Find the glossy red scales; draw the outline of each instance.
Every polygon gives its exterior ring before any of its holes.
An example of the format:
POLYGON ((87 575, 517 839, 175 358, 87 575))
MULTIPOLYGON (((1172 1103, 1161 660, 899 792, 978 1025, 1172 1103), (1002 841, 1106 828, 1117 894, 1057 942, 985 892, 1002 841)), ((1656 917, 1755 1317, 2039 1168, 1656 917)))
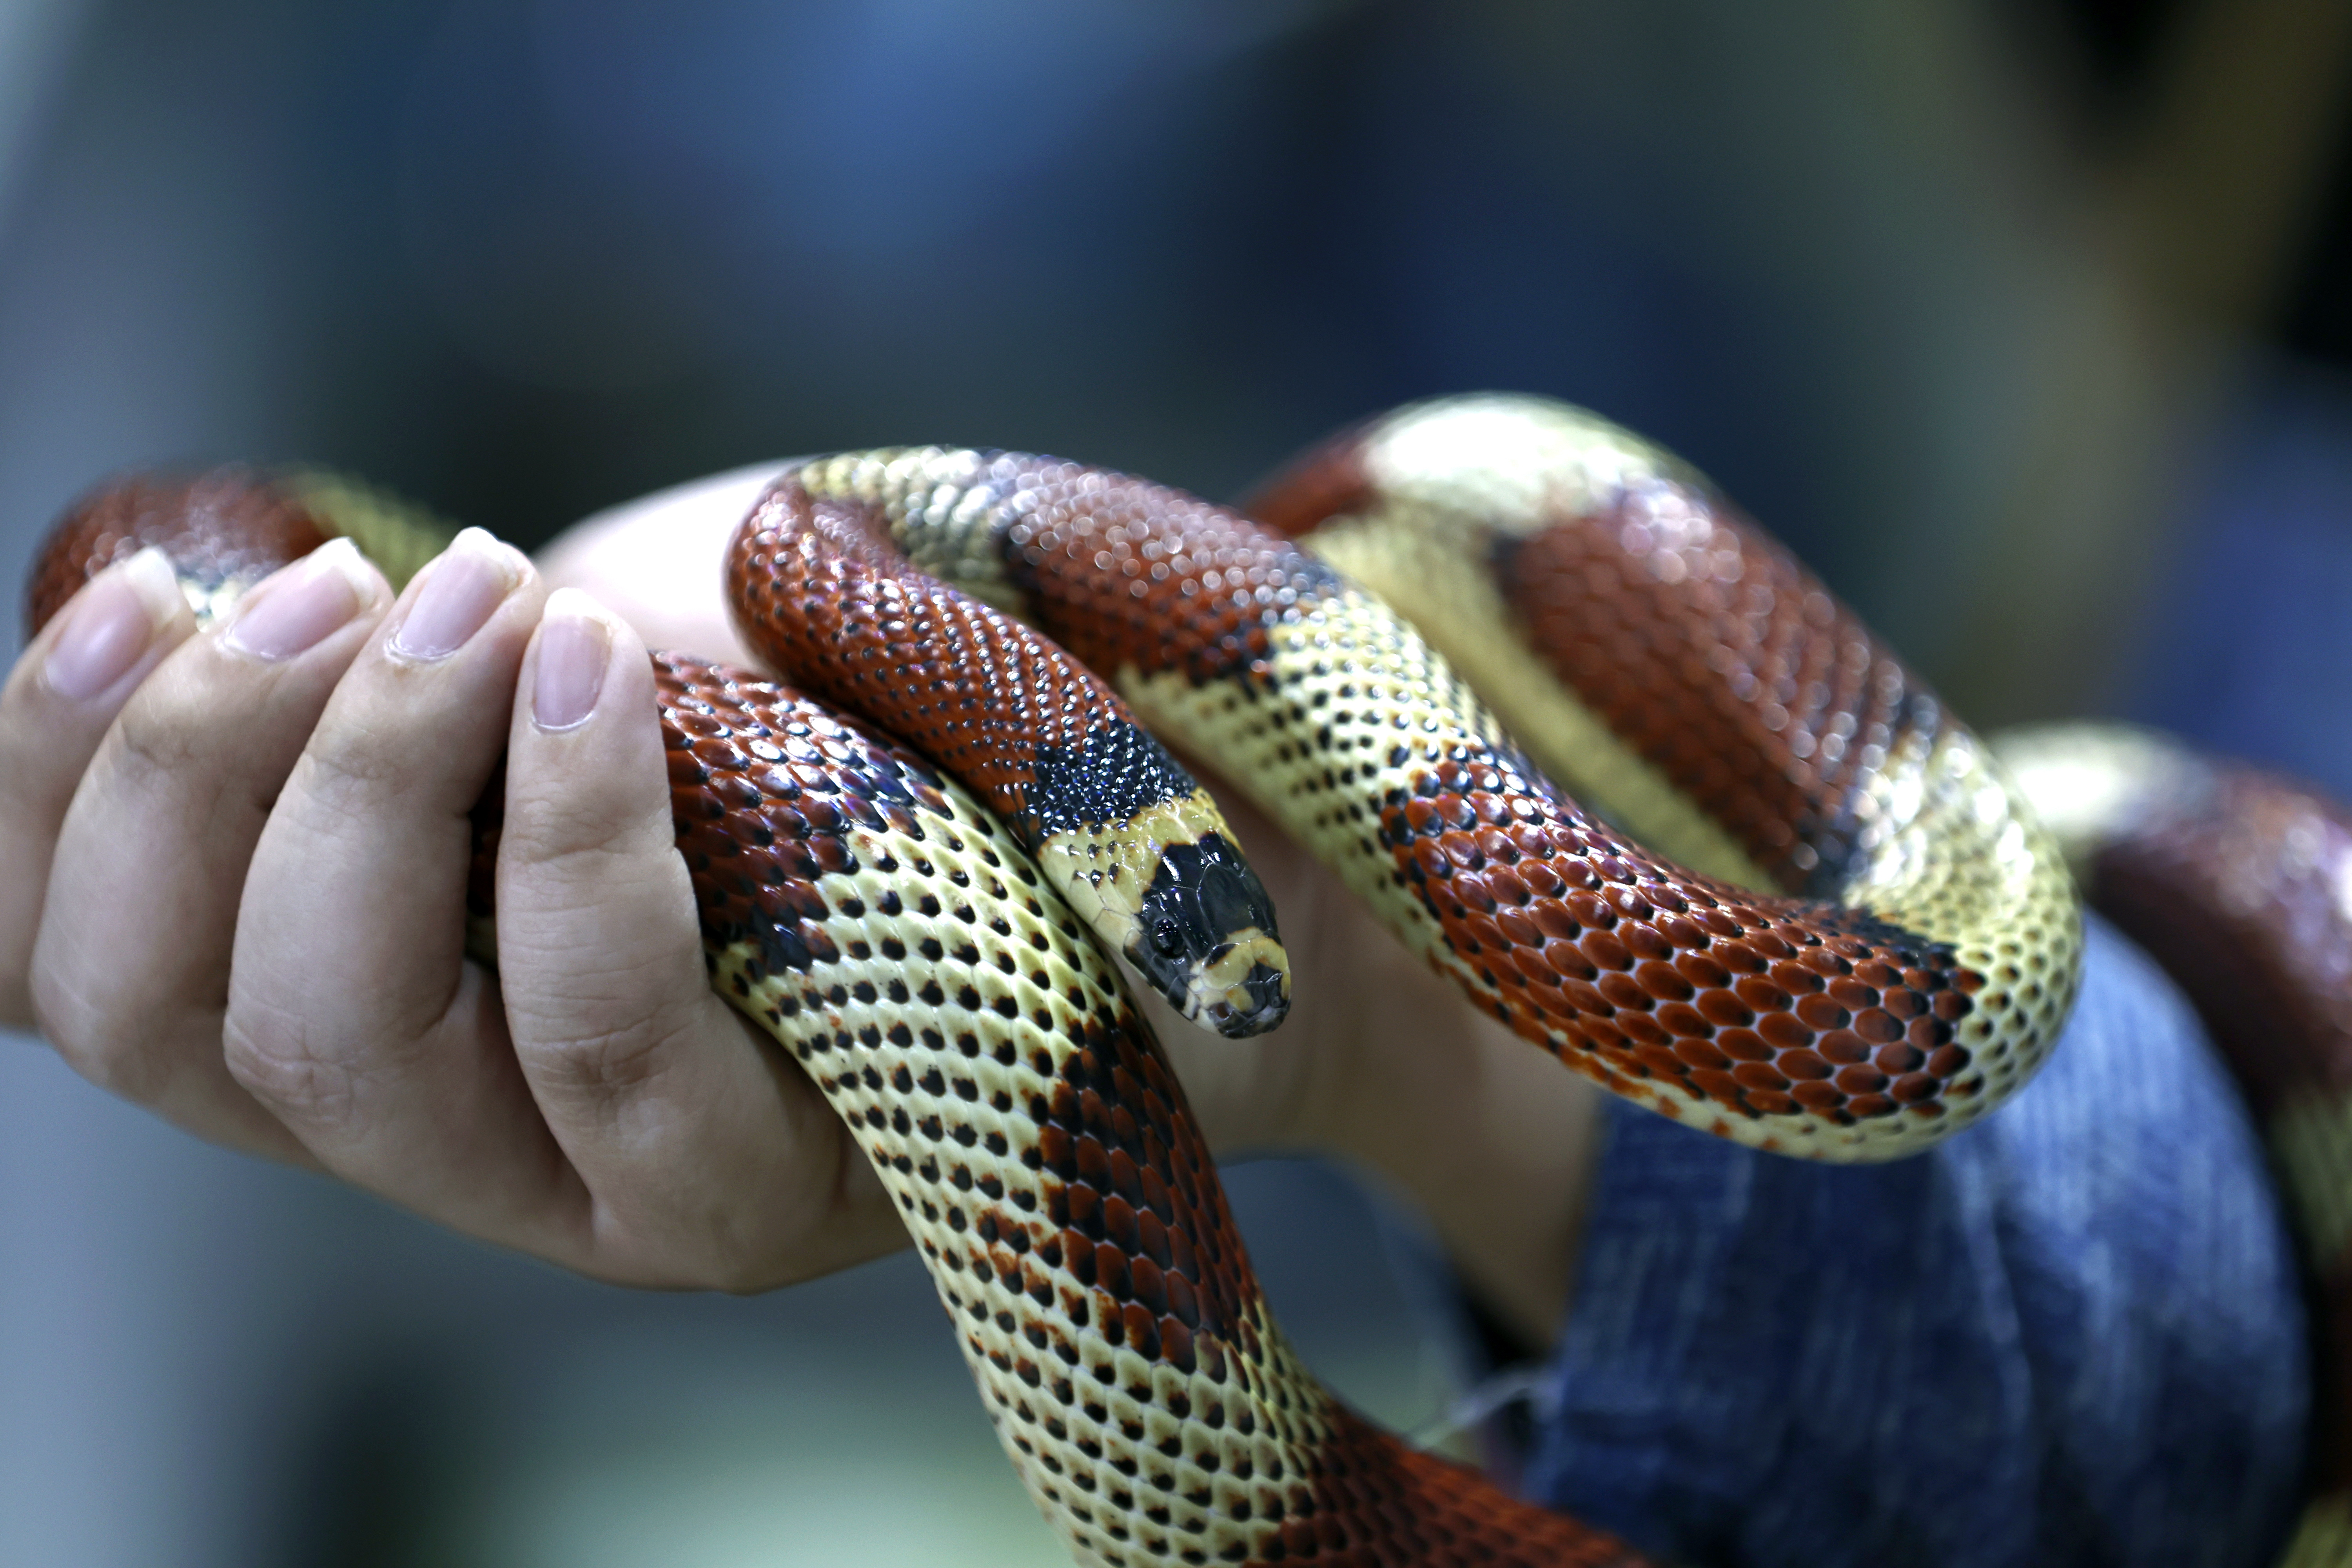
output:
POLYGON ((1222 678, 1271 679, 1272 628, 1339 591, 1330 570, 1239 513, 1148 480, 1049 458, 990 453, 991 468, 1018 499, 996 524, 994 542, 1003 573, 1043 626, 1094 668, 1121 676, 1177 673, 1202 683, 1222 678))
POLYGON ((2253 769, 2184 756, 2168 768, 2148 771, 2149 794, 2132 822, 2099 847, 2088 861, 2085 892, 2181 981, 2245 1085, 2257 1113, 2268 1118, 2296 1103, 2352 1099, 2352 812, 2305 785, 2253 769))
MULTIPOLYGON (((1333 860, 1376 903, 1384 879, 1417 897, 1391 925, 1516 1026, 1612 1088, 1708 1131, 1768 1148, 1842 1159, 1889 1158, 1974 1120, 2032 1074, 2072 1005, 2080 927, 2059 857, 1991 759, 1823 589, 1750 524, 1726 516, 1687 468, 1591 415, 1534 399, 1483 396, 1403 409, 1320 447, 1252 501, 1356 584, 1330 591, 1267 634, 1284 667, 1251 710, 1229 703, 1225 766, 1262 780, 1262 801, 1333 860), (1529 658, 1512 629, 1546 635, 1553 658, 1529 658)), ((1180 733, 1215 704, 1122 686, 1148 718, 1180 733)))
POLYGON ((2137 942, 2180 984, 2229 1066, 2261 1126, 2290 1206, 2312 1289, 2315 1385, 2314 1495, 2284 1562, 2287 1568, 2352 1562, 2352 810, 2297 781, 2203 756, 2152 731, 2074 724, 2003 736, 2000 750, 2058 833, 2093 904, 2137 942))
MULTIPOLYGON (((801 971, 841 957, 830 931, 835 911, 814 890, 817 879, 861 869, 845 835, 853 825, 921 843, 923 817, 946 818, 945 798, 932 771, 848 721, 790 690, 676 654, 655 655, 678 847, 691 871, 707 942, 718 948, 753 942, 761 956, 743 969, 751 979, 772 970, 801 971)), ((992 870, 1037 882, 1028 867, 1009 870, 985 848, 992 870)), ((1011 894, 1000 879, 992 889, 997 900, 1011 894)), ((897 869, 895 862, 875 868, 885 875, 897 869)))
POLYGON ((1834 888, 1852 855, 1864 781, 1910 743, 1932 743, 1943 722, 1941 706, 1844 606, 1754 527, 1727 515, 1705 491, 1662 480, 1621 495, 1609 507, 1538 531, 1497 559, 1495 569, 1532 649, 1615 731, 1740 841, 1780 887, 1834 888))
POLYGON ((2303 785, 2253 770, 2182 756, 2089 859, 2085 895, 2176 976, 2244 1088, 2283 1170, 2325 1311, 2317 1356, 2323 1397, 2317 1402, 2319 1479, 2324 1489, 2352 1506, 2352 1149, 2346 1146, 2352 1131, 2352 812, 2303 785))
POLYGON ((1084 665, 1003 615, 915 569, 889 542, 870 510, 854 501, 814 497, 796 475, 777 481, 734 539, 726 572, 740 629, 767 660, 835 700, 878 716, 1009 819, 1040 813, 1030 797, 1039 752, 1079 752, 1091 734, 1126 721, 1124 704, 1084 665))
POLYGON ((1340 1409, 1318 1458, 1315 1489, 1328 1500, 1317 1515, 1284 1531, 1285 1555, 1262 1559, 1355 1568, 1633 1568, 1652 1561, 1616 1540, 1526 1504, 1436 1457, 1405 1448, 1386 1434, 1340 1409))
MULTIPOLYGON (((802 468, 814 552, 784 563, 803 613, 900 637, 923 615, 909 652, 878 664, 860 634, 803 636, 796 653, 912 713, 942 694, 912 679, 927 639, 980 626, 981 662, 1015 669, 971 691, 1063 692, 1066 710, 1000 724, 998 733, 1043 738, 1108 694, 1038 675, 1056 655, 915 574, 936 567, 994 606, 1022 605, 1174 742, 1211 760, 1316 846, 1412 945, 1521 1028, 1607 1083, 1716 1132, 1836 1158, 1898 1154, 1979 1113, 2030 1071, 2072 996, 2074 917, 2049 839, 2006 772, 1832 599, 1684 468, 1599 420, 1527 399, 1476 399, 1400 412, 1304 472, 1284 520, 1323 515, 1307 552, 1276 532, 1181 493, 1051 459, 929 448, 828 458, 802 468), (1470 626, 1551 626, 1552 658, 1483 652, 1470 626), (1433 616, 1435 647, 1360 587, 1364 577, 1433 616), (1498 719, 1470 692, 1496 674, 1498 719), (1595 646, 1603 626, 1646 658, 1595 646)), ((1085 1563, 1593 1563, 1630 1561, 1622 1548, 1372 1430, 1304 1373, 1267 1312, 1180 1084, 1055 885, 945 769, 790 686, 670 658, 657 670, 680 848, 692 869, 717 985, 774 1036, 834 1103, 902 1208, 1015 1466, 1076 1557, 1085 1563)), ((2343 1258, 2352 1229, 2352 1122, 2342 1033, 2352 889, 2341 810, 2226 773, 2157 829, 2111 842, 2096 873, 2120 920, 2181 963, 2264 1110, 2344 1345, 2343 1258)), ((131 542, 219 526, 258 573, 296 545, 235 532, 245 513, 352 527, 310 490, 176 502, 157 489, 84 502, 40 593, 46 608, 131 542)), ((2344 1492, 2330 1491, 2305 1528, 2305 1559, 2336 1562, 2352 1534, 2344 1492)))
MULTIPOLYGON (((1564 1039, 1585 1070, 1616 1091, 1642 1100, 1648 1083, 1675 1083, 1748 1118, 1812 1114, 1841 1127, 1900 1113, 1934 1118, 1983 1092, 1969 1048, 1956 1042, 1985 976, 1955 963, 1950 948, 1883 925, 1864 913, 1752 893, 1678 872, 1549 797, 1507 757, 1474 755, 1423 770, 1415 796, 1384 815, 1383 828, 1400 868, 1441 923, 1452 953, 1475 972, 1506 1019, 1538 1039, 1564 1039)), ((1670 1114, 1685 1114, 1680 1100, 1656 1102, 1670 1114)))
MULTIPOLYGON (((790 687, 678 656, 655 656, 678 847, 689 866, 716 986, 776 1037, 835 1107, 902 1207, 1016 1468, 1080 1562, 1102 1563, 1631 1563, 1640 1561, 1607 1538, 1513 1500, 1471 1472, 1406 1449, 1348 1413, 1300 1367, 1265 1309, 1217 1176, 1178 1083, 1105 958, 996 820, 927 762, 790 687)), ((477 877, 482 951, 494 951, 487 876, 477 877)), ((496 840, 497 802, 485 802, 482 866, 496 840)), ((283 563, 258 541, 258 569, 283 563)))

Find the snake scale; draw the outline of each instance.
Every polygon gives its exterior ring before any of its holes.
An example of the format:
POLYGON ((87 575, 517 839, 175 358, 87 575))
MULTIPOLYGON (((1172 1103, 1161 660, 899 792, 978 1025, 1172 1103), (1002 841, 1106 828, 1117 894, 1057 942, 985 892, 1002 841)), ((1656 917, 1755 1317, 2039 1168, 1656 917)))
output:
MULTIPOLYGON (((1611 1089, 1702 1131, 1781 1153, 1863 1162, 1908 1154, 1987 1114, 2032 1074, 2064 1023, 2080 963, 2074 875, 2186 983, 2265 1121, 2326 1304, 2318 1489, 2289 1561, 2352 1559, 2352 1466, 2339 1428, 2352 1298, 2352 817, 2309 792, 2126 732, 2021 737, 2004 763, 1791 557, 1675 458, 1589 414, 1537 399, 1485 395, 1401 409, 1315 448, 1238 511, 1128 477, 1046 458, 929 447, 803 462, 774 483, 737 533, 725 567, 740 630, 785 684, 678 655, 656 656, 679 847, 693 873, 714 984, 796 1058, 854 1131, 923 1253, 1010 1458, 1082 1563, 1596 1564, 1642 1562, 1629 1548, 1369 1426, 1301 1368, 1264 1304, 1200 1131, 1108 952, 1200 1023, 1238 1036, 1278 1023, 1288 989, 1276 917, 1206 797, 1154 732, 1204 758, 1335 869, 1405 944, 1522 1036, 1611 1089)), ((333 533, 352 535, 398 581, 436 546, 396 504, 338 479, 236 472, 103 489, 68 512, 31 585, 34 626, 111 560, 152 542, 173 553, 201 616, 333 533)))

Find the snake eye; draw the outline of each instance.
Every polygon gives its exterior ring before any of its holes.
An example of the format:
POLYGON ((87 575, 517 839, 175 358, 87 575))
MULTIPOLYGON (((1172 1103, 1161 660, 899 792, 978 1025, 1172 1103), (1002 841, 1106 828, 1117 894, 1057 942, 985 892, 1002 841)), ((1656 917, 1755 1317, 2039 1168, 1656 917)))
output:
POLYGON ((1183 951, 1181 926, 1174 919, 1163 918, 1154 923, 1151 934, 1154 946, 1162 956, 1172 959, 1181 956, 1183 951))

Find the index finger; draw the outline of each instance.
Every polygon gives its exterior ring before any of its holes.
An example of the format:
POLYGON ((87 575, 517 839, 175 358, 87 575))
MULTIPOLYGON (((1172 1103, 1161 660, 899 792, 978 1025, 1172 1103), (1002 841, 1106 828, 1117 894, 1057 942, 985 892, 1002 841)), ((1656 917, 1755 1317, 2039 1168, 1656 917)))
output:
POLYGON ((33 638, 0 691, 0 864, 10 869, 0 880, 0 1024, 23 1030, 34 1026, 28 975, 58 835, 85 772, 120 710, 156 666, 195 629, 194 617, 163 552, 151 546, 109 567, 81 589, 33 638))

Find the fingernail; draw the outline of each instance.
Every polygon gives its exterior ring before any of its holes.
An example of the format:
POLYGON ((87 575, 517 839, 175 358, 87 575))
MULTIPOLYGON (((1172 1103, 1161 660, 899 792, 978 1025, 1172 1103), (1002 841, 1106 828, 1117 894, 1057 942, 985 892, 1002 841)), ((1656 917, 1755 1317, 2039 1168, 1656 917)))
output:
POLYGON ((225 635, 226 646, 263 661, 281 661, 303 653, 350 620, 372 592, 367 569, 351 540, 338 537, 254 588, 225 635))
POLYGON ((533 721, 543 731, 562 731, 578 726, 592 714, 602 688, 609 658, 610 637, 594 600, 578 590, 562 589, 550 596, 541 629, 533 698, 533 721))
POLYGON ((107 689, 130 670, 185 602, 167 555, 151 545, 90 583, 68 609, 68 617, 44 666, 44 679, 52 690, 71 700, 86 700, 107 689))
POLYGON ((461 531, 441 556, 426 569, 424 580, 390 643, 393 652, 414 660, 436 660, 454 653, 478 631, 518 582, 520 574, 512 553, 482 529, 468 528, 461 531))

